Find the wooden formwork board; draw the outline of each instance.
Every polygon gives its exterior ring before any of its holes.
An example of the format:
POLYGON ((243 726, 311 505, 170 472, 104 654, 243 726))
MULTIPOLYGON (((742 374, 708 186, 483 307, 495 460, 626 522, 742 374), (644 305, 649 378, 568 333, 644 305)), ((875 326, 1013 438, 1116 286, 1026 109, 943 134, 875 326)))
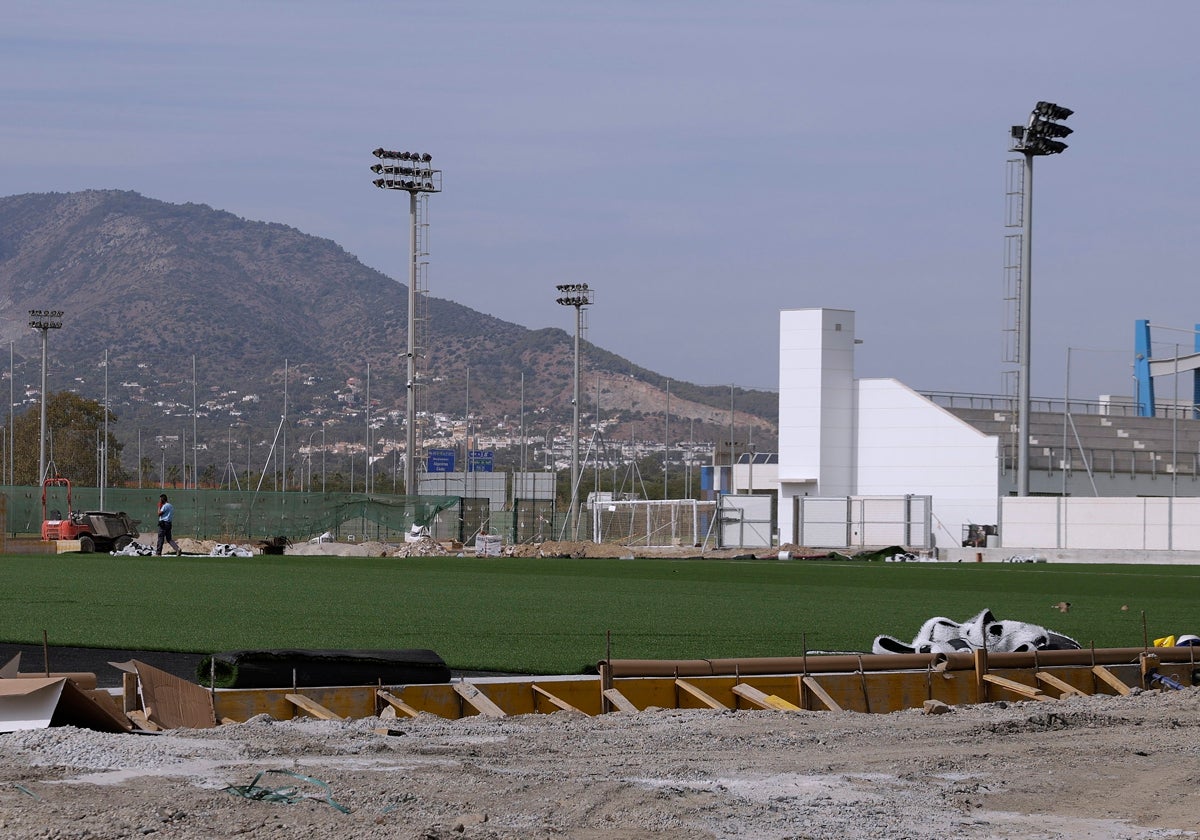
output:
POLYGON ((603 695, 610 703, 615 711, 621 712, 634 713, 638 712, 639 708, 625 697, 618 689, 614 688, 603 689, 603 695))
MULTIPOLYGON (((226 719, 241 722, 260 714, 266 714, 278 720, 286 720, 296 716, 297 707, 286 698, 293 691, 289 689, 223 689, 213 692, 213 705, 218 720, 226 719)), ((307 687, 301 690, 304 696, 341 718, 360 718, 374 716, 378 710, 378 703, 375 696, 376 686, 340 687, 307 687)))
MULTIPOLYGON (((913 671, 767 675, 740 678, 735 676, 623 677, 612 680, 610 707, 630 712, 651 707, 712 710, 762 708, 761 697, 778 698, 774 707, 819 712, 835 709, 860 712, 883 713, 921 707, 929 699, 956 706, 976 702, 977 685, 986 685, 987 701, 1055 700, 1068 694, 1114 694, 1142 684, 1141 666, 1134 663, 1091 668, 1083 665, 1046 668, 997 668, 978 676, 972 671, 941 671, 930 669, 913 671)), ((462 682, 420 685, 307 688, 297 692, 340 718, 361 718, 375 715, 386 704, 409 716, 426 713, 452 719, 479 714, 519 715, 572 709, 592 716, 603 713, 606 688, 598 676, 554 680, 541 679, 462 682)), ((287 699, 290 689, 225 689, 213 693, 217 719, 243 721, 264 713, 281 720, 296 716, 298 707, 287 699)), ((1193 667, 1188 663, 1162 663, 1155 670, 1186 685, 1191 684, 1193 667)))

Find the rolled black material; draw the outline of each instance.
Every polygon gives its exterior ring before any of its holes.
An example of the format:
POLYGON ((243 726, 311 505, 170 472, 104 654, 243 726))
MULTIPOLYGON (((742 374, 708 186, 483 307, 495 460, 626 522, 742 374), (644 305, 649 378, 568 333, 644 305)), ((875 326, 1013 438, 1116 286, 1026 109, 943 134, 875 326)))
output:
POLYGON ((384 684, 388 685, 446 683, 451 679, 450 670, 441 657, 432 650, 406 649, 402 650, 253 650, 217 653, 203 658, 197 667, 197 681, 203 686, 210 686, 210 676, 216 688, 283 688, 293 686, 327 686, 384 684))

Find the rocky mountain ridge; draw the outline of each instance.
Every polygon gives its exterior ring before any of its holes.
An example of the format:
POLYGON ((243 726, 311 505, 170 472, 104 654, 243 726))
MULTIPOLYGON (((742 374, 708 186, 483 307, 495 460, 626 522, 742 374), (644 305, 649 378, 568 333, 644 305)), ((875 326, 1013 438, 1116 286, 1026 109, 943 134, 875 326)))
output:
MULTIPOLYGON (((41 360, 38 334, 26 325, 28 309, 64 309, 64 328, 51 332, 50 390, 69 388, 100 399, 107 349, 110 403, 123 421, 174 430, 191 414, 194 381, 201 423, 210 435, 235 423, 272 428, 281 415, 286 377, 290 414, 322 420, 365 408, 364 377, 370 364, 371 412, 383 418, 404 408, 407 295, 406 286, 366 266, 335 243, 280 224, 252 221, 199 204, 170 204, 123 190, 71 192, 0 197, 0 341, 14 342, 16 403, 36 399, 41 360)), ((573 372, 573 338, 561 328, 527 329, 441 298, 428 298, 431 336, 423 363, 421 409, 461 417, 469 374, 471 414, 478 429, 515 416, 523 408, 558 423, 569 417, 573 372)), ((680 439, 728 440, 731 396, 736 402, 736 436, 771 445, 776 435, 777 399, 766 392, 675 382, 584 341, 581 351, 583 412, 617 422, 613 435, 662 437, 669 389, 670 431, 680 439)))

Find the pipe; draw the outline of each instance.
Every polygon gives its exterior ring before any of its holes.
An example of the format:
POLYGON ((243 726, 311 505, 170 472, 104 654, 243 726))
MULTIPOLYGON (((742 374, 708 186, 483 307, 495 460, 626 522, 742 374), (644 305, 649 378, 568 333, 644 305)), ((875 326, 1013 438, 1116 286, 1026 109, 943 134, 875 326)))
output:
MULTIPOLYGON (((630 659, 606 660, 598 664, 611 668, 612 677, 645 677, 743 675, 913 670, 940 667, 947 671, 974 670, 974 652, 966 651, 947 654, 840 654, 797 657, 765 657, 757 658, 664 660, 630 659)), ((989 669, 1048 667, 1074 665, 1106 665, 1136 663, 1145 649, 1129 647, 1088 650, 1050 650, 1010 653, 988 651, 989 669)), ((1189 647, 1155 648, 1161 662, 1190 662, 1194 653, 1189 647)))

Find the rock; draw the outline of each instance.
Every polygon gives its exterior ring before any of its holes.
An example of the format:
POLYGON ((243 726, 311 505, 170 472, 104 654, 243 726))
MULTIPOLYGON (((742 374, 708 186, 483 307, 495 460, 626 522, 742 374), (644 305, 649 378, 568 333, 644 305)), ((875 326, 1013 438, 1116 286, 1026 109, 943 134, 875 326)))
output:
POLYGON ((944 702, 936 699, 930 699, 923 702, 923 710, 925 714, 936 715, 945 714, 953 711, 953 708, 944 702))

